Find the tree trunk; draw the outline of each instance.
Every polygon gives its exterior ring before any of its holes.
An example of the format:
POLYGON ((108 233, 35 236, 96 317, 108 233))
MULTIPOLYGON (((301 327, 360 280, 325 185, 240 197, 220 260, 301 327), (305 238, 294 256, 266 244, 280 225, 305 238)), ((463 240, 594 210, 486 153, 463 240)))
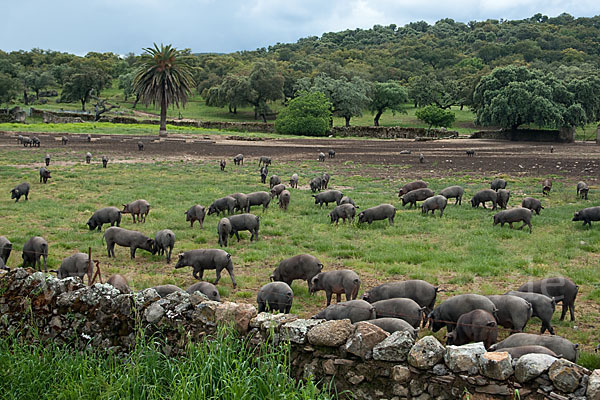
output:
POLYGON ((460 107, 460 111, 463 111, 464 104, 461 104, 460 107))
POLYGON ((128 95, 126 94, 124 94, 124 100, 126 103, 128 99, 128 95))
POLYGON ((132 108, 135 109, 140 99, 140 95, 138 94, 136 94, 136 98, 133 104, 132 108))
POLYGON ((345 125, 346 127, 350 127, 350 121, 351 117, 350 116, 346 116, 344 117, 345 119, 345 125))
POLYGON ((79 100, 81 101, 82 106, 82 110, 83 112, 87 111, 85 109, 85 104, 86 100, 84 99, 79 100))
POLYGON ((234 106, 233 111, 234 114, 237 114, 237 106, 234 106))
POLYGON ((228 105, 229 113, 230 113, 234 112, 232 110, 232 108, 231 104, 228 105))
POLYGON ((161 100, 161 104, 160 121, 159 136, 166 137, 167 135, 166 125, 167 109, 167 103, 164 91, 164 87, 163 90, 163 95, 161 100))
POLYGON ((23 91, 24 95, 24 104, 27 105, 28 105, 28 100, 27 91, 25 90, 23 91))
POLYGON ((374 119, 374 126, 379 126, 379 120, 381 116, 383 111, 382 110, 378 110, 378 111, 374 119))
POLYGON ((36 95, 36 99, 39 100, 39 91, 41 90, 38 89, 36 90, 35 91, 36 95))

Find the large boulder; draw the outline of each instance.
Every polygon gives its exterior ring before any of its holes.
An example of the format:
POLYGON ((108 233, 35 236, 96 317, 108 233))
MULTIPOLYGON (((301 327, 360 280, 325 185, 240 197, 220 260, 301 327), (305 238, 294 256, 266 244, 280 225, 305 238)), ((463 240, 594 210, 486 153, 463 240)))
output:
POLYGON ((443 358, 445 350, 443 345, 433 336, 425 336, 415 343, 409 352, 407 359, 409 364, 416 368, 425 369, 431 368, 439 362, 443 358))
POLYGON ((322 346, 337 347, 345 343, 349 337, 354 331, 355 328, 352 324, 349 319, 344 319, 342 320, 333 320, 324 322, 310 329, 307 336, 309 343, 318 346, 322 346))
POLYGON ((360 357, 365 360, 371 357, 373 347, 381 342, 389 336, 389 333, 378 327, 367 322, 359 322, 355 324, 355 330, 346 343, 345 349, 350 353, 360 357))
POLYGON ((451 371, 458 373, 459 372, 468 372, 469 374, 473 374, 477 373, 479 364, 479 357, 486 352, 486 350, 482 342, 477 342, 460 346, 446 345, 446 351, 444 355, 444 359, 445 363, 451 371))
POLYGON ((281 338, 285 340, 289 340, 291 342, 301 344, 305 344, 307 341, 307 334, 309 330, 315 326, 324 322, 326 320, 318 319, 298 319, 292 322, 288 322, 281 326, 280 331, 281 338))
POLYGON ((505 380, 513 374, 512 359, 509 353, 500 351, 496 352, 487 352, 480 356, 479 361, 479 369, 481 374, 489 378, 500 380, 505 380))
POLYGON ((517 361, 515 365, 515 376, 518 382, 524 383, 533 380, 548 370, 552 364, 556 361, 556 358, 552 356, 544 354, 531 353, 521 356, 517 361))
POLYGON ((246 334, 249 330, 249 324, 252 318, 254 318, 257 314, 257 310, 253 305, 241 303, 224 302, 218 304, 216 308, 216 314, 215 312, 216 319, 220 324, 227 325, 233 323, 233 327, 241 334, 246 334))
POLYGON ((600 369, 595 369, 589 377, 586 395, 589 400, 600 400, 600 369))
POLYGON ((163 307, 158 303, 160 302, 154 302, 145 310, 144 315, 145 319, 150 323, 157 323, 165 315, 165 311, 163 307))
POLYGON ((583 375, 581 367, 576 364, 565 359, 558 359, 550 366, 548 374, 555 387, 564 392, 569 393, 575 390, 579 384, 583 375))
POLYGON ((410 333, 405 331, 396 331, 373 348, 373 358, 376 360, 397 362, 402 361, 406 361, 409 353, 415 342, 414 339, 410 333))

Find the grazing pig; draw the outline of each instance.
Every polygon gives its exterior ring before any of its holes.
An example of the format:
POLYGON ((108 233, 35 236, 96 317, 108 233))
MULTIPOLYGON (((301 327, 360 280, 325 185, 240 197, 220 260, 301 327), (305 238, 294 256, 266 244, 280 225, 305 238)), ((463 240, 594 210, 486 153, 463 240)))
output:
POLYGON ((421 307, 425 307, 426 313, 432 312, 435 304, 438 288, 423 280, 406 280, 408 281, 386 283, 373 288, 363 294, 362 299, 372 303, 382 300, 394 298, 408 298, 414 300, 421 307))
POLYGON ((233 284, 233 288, 236 288, 237 284, 235 280, 231 255, 223 250, 219 249, 199 249, 187 251, 179 255, 179 259, 175 267, 176 269, 188 266, 193 266, 193 277, 201 281, 205 269, 216 269, 216 279, 214 283, 216 285, 221 277, 221 272, 224 268, 229 274, 233 284))
POLYGON ((115 257, 114 248, 116 243, 121 246, 130 248, 130 255, 131 259, 135 258, 135 253, 138 247, 153 254, 155 254, 154 240, 139 232, 125 229, 118 227, 110 227, 105 232, 103 238, 107 245, 108 257, 115 257))
POLYGON ((372 320, 376 318, 375 309, 372 305, 363 300, 352 300, 348 301, 330 305, 312 317, 314 319, 338 320, 345 319, 350 319, 351 323, 354 323, 362 321, 372 320))
POLYGON ((136 215, 138 216, 137 221, 138 223, 146 221, 146 217, 150 210, 150 205, 147 201, 143 199, 139 199, 127 204, 123 204, 124 209, 120 212, 123 214, 132 214, 133 223, 136 223, 136 215))
POLYGON ((92 158, 92 154, 89 152, 87 152, 85 156, 85 160, 87 164, 90 164, 92 158))
POLYGON ((12 250, 12 243, 4 236, 0 236, 0 259, 2 259, 6 265, 8 261, 10 254, 12 250))
POLYGON ((527 333, 518 333, 511 335, 506 339, 490 347, 490 351, 504 351, 505 348, 510 348, 524 346, 533 346, 533 345, 546 347, 555 353, 572 362, 577 362, 578 354, 578 345, 573 343, 566 339, 559 336, 540 335, 527 333))
POLYGON ((115 289, 119 290, 122 294, 127 294, 131 293, 131 290, 125 277, 119 274, 114 274, 109 277, 106 283, 112 285, 115 289))
POLYGON ((497 204, 500 208, 505 209, 507 208, 508 202, 510 198, 510 191, 505 189, 499 189, 497 193, 497 204))
POLYGON ((517 296, 505 295, 488 295, 490 296, 485 296, 493 302, 497 309, 497 318, 498 324, 508 329, 511 329, 511 332, 522 332, 532 315, 533 311, 532 305, 524 299, 517 296))
POLYGON ((318 156, 318 160, 321 162, 324 162, 325 160, 325 154, 322 152, 320 152, 318 156))
POLYGON ((276 175, 272 175, 269 180, 269 184, 270 188, 272 188, 277 185, 280 184, 281 184, 281 178, 276 175))
POLYGON ((510 353, 512 360, 517 360, 521 357, 528 354, 544 354, 559 358, 557 354, 551 350, 545 347, 537 345, 528 345, 524 346, 513 347, 503 348, 499 351, 510 353))
POLYGON ((327 173, 323 173, 321 177, 321 189, 327 189, 330 179, 330 175, 327 173))
POLYGON ((31 138, 32 142, 32 146, 35 147, 40 147, 41 141, 40 143, 40 139, 36 136, 34 136, 31 138))
POLYGON ((383 220, 388 219, 390 225, 392 225, 395 217, 396 209, 393 205, 389 204, 382 204, 377 206, 366 209, 358 214, 358 223, 362 223, 366 222, 370 224, 374 221, 379 220, 383 220))
POLYGON ((521 292, 530 292, 542 294, 551 298, 555 298, 557 303, 562 302, 563 307, 560 320, 564 320, 568 308, 570 312, 571 320, 575 321, 574 312, 574 305, 575 299, 578 293, 579 286, 569 279, 562 277, 553 277, 535 281, 531 281, 524 284, 517 290, 521 292))
POLYGON ((467 150, 466 153, 467 156, 470 157, 474 156, 475 155, 475 151, 471 149, 472 150, 467 150))
POLYGON ((402 206, 404 206, 408 203, 410 203, 409 208, 413 207, 417 208, 416 201, 422 201, 434 196, 434 192, 430 189, 426 188, 421 188, 413 190, 406 194, 402 198, 402 206))
POLYGON ((507 222, 512 230, 513 226, 513 222, 523 222, 522 226, 517 229, 522 229, 525 225, 529 226, 530 232, 532 234, 532 227, 531 223, 532 213, 530 209, 524 208, 513 208, 515 209, 505 210, 498 213, 493 216, 494 221, 493 224, 494 226, 500 223, 502 228, 507 222))
POLYGON ((189 286, 185 291, 191 295, 198 291, 202 293, 207 296, 209 300, 216 301, 220 301, 220 295, 216 286, 208 282, 199 282, 189 286))
POLYGON ((404 154, 402 155, 411 154, 411 150, 401 150, 399 154, 404 154))
POLYGON ((424 156, 421 152, 419 155, 419 161, 420 163, 424 163, 424 156))
POLYGON ((510 291, 505 294, 523 298, 532 305, 532 317, 537 317, 542 321, 541 334, 542 334, 547 330, 554 336, 554 330, 550 323, 555 310, 556 301, 553 297, 551 298, 541 294, 535 293, 515 291, 510 291))
POLYGON ((282 281, 291 286, 293 280, 300 279, 307 281, 309 292, 312 286, 311 282, 312 278, 322 271, 323 265, 316 257, 308 254, 300 254, 284 260, 280 262, 277 268, 273 272, 270 277, 270 281, 282 281))
POLYGON ((489 312, 495 316, 497 311, 492 301, 484 296, 476 294, 463 294, 448 298, 435 308, 428 316, 432 330, 436 332, 445 326, 449 332, 453 331, 460 316, 476 309, 481 309, 489 312))
POLYGON ((232 230, 231 221, 227 218, 221 218, 221 219, 218 224, 217 230, 218 236, 218 241, 220 246, 223 247, 227 247, 228 242, 228 238, 231 234, 232 230))
POLYGON ((316 177, 312 179, 309 184, 312 192, 320 191, 322 187, 322 178, 320 177, 316 177))
POLYGON ((572 221, 584 221, 583 225, 584 227, 587 223, 591 229, 591 221, 600 221, 600 206, 595 206, 597 207, 592 207, 586 208, 575 213, 572 221))
POLYGON ((336 153, 335 150, 331 149, 328 152, 329 159, 330 158, 335 158, 336 153))
POLYGON ((535 211, 537 215, 539 215, 542 208, 543 210, 544 208, 541 204, 540 200, 531 197, 527 197, 522 200, 521 207, 526 208, 532 211, 535 211))
POLYGON ((38 271, 41 271, 41 264, 40 257, 44 257, 44 272, 47 272, 48 242, 43 238, 38 236, 34 236, 28 240, 25 244, 23 248, 22 256, 23 262, 23 268, 30 265, 33 267, 37 266, 38 271))
POLYGON ((257 296, 258 312, 278 311, 282 313, 289 313, 291 309, 293 301, 293 292, 289 285, 283 282, 271 282, 266 284, 259 289, 257 296))
POLYGON ((219 165, 220 165, 220 169, 221 171, 225 171, 226 165, 226 160, 222 159, 224 160, 220 160, 219 165))
POLYGON ((63 145, 67 145, 69 140, 68 137, 64 136, 62 136, 61 139, 61 144, 63 145))
POLYGON ((472 207, 478 208, 480 203, 484 207, 482 208, 486 208, 485 203, 489 201, 492 202, 492 210, 495 210, 497 207, 497 193, 493 190, 489 189, 485 189, 476 193, 471 200, 472 207))
POLYGON ((234 211, 238 211, 243 212, 247 210, 248 208, 248 198, 246 194, 242 193, 235 193, 228 196, 233 197, 236 201, 234 209, 234 211))
POLYGON ((95 211, 86 224, 89 226, 89 230, 93 230, 97 228, 98 231, 101 231, 102 225, 106 223, 110 223, 113 227, 116 222, 117 227, 120 227, 121 217, 121 212, 118 208, 114 207, 107 207, 95 211))
POLYGON ((243 158, 244 158, 242 154, 238 154, 233 158, 234 164, 235 165, 243 165, 243 158))
POLYGON ((338 206, 343 196, 342 192, 335 190, 328 190, 328 191, 320 193, 316 195, 312 195, 315 199, 315 204, 319 204, 321 208, 324 202, 327 207, 329 203, 335 202, 338 206))
POLYGON ((474 342, 483 342, 485 348, 488 349, 497 341, 498 329, 496 321, 493 315, 484 310, 477 309, 468 313, 461 315, 457 322, 456 329, 446 335, 448 345, 462 345, 474 342))
POLYGON ((91 281, 93 270, 93 265, 91 270, 90 267, 90 262, 88 254, 78 252, 62 260, 61 265, 57 272, 57 277, 60 279, 71 277, 78 277, 83 281, 84 276, 88 274, 88 285, 91 281))
POLYGON ((355 300, 358 294, 361 282, 359 276, 353 271, 345 269, 343 270, 338 270, 325 272, 321 272, 312 278, 310 293, 314 293, 320 290, 326 291, 327 306, 330 306, 332 294, 336 294, 336 297, 338 304, 341 300, 341 295, 345 293, 346 301, 355 300))
POLYGON ((297 173, 294 173, 291 177, 289 183, 291 188, 297 188, 298 186, 299 177, 297 173))
POLYGON ((18 202, 21 196, 25 195, 25 200, 28 200, 28 197, 30 186, 27 182, 23 182, 11 190, 11 199, 16 199, 15 202, 18 202))
POLYGON ((398 197, 401 197, 409 192, 414 190, 423 188, 427 188, 428 184, 425 182, 421 180, 417 180, 409 183, 403 186, 399 191, 398 197))
POLYGON ((589 189, 587 184, 585 182, 581 181, 577 183, 577 196, 582 198, 583 199, 587 200, 588 198, 588 193, 589 189))
POLYGON ((47 182, 47 180, 51 178, 51 173, 47 168, 43 167, 41 167, 39 172, 40 176, 40 183, 44 182, 42 183, 46 184, 47 182))
POLYGON ((507 183, 504 179, 496 178, 491 183, 491 190, 497 191, 500 189, 505 189, 507 184, 507 183))
POLYGON ((225 196, 227 197, 220 198, 214 201, 209 207, 207 215, 210 215, 215 213, 218 215, 222 212, 224 215, 227 210, 228 214, 232 214, 236 205, 236 199, 230 196, 225 196))
POLYGON ((351 204, 341 204, 333 209, 329 214, 330 220, 331 218, 331 223, 335 222, 337 226, 340 218, 343 219, 343 222, 346 223, 346 219, 353 222, 355 217, 356 211, 355 207, 351 204))
POLYGON ((290 192, 288 190, 284 190, 280 193, 278 203, 280 208, 286 211, 288 210, 288 208, 291 196, 290 192))
POLYGON ((413 338, 416 338, 418 334, 418 329, 413 328, 409 323, 402 319, 398 318, 389 318, 378 318, 367 321, 370 323, 378 327, 391 334, 397 331, 402 331, 409 332, 413 338))
POLYGON ((24 137, 25 136, 19 135, 17 136, 17 140, 19 144, 23 144, 24 137))
POLYGON ((165 285, 161 285, 155 286, 153 288, 158 294, 162 299, 172 293, 179 292, 183 292, 183 289, 182 289, 175 285, 169 284, 165 285))
POLYGON ((203 228, 203 222, 205 218, 206 212, 205 207, 204 207, 200 205, 194 205, 185 212, 186 217, 186 221, 190 221, 192 229, 195 221, 199 221, 202 230, 203 228))
POLYGON ((268 169, 266 166, 262 166, 259 171, 260 171, 261 183, 264 184, 266 183, 266 178, 268 175, 268 169))
POLYGON ((50 156, 49 154, 46 154, 45 159, 45 165, 48 166, 49 166, 51 157, 50 156))
POLYGON ((231 225, 231 231, 229 235, 231 237, 235 234, 238 242, 240 241, 239 232, 240 231, 248 230, 251 234, 251 241, 259 239, 258 233, 260 226, 260 217, 248 213, 236 215, 228 217, 231 225))
POLYGON ((157 232, 155 236, 154 245, 154 253, 158 253, 160 255, 166 255, 166 262, 170 264, 171 256, 175 241, 175 235, 172 231, 168 229, 164 229, 157 232))
POLYGON ((271 188, 270 193, 271 198, 278 197, 285 189, 285 185, 280 183, 276 185, 271 188))
POLYGON ((251 206, 262 205, 263 207, 263 212, 268 208, 271 198, 268 192, 260 191, 258 192, 253 192, 247 195, 248 199, 248 203, 247 212, 251 211, 250 210, 251 206))
POLYGON ((436 195, 425 200, 422 205, 422 213, 427 214, 430 210, 433 214, 436 209, 440 210, 440 219, 442 216, 447 204, 447 198, 441 195, 436 195))
POLYGON ((552 188, 552 180, 550 179, 545 179, 542 184, 542 194, 548 196, 552 188))
POLYGON ((24 147, 27 147, 28 144, 30 148, 31 146, 32 148, 33 143, 32 139, 28 137, 22 137, 22 143, 24 147))
POLYGON ((142 141, 138 141, 137 145, 138 147, 138 151, 143 151, 144 149, 144 143, 142 141))
POLYGON ((86 136, 86 140, 87 142, 91 142, 92 140, 92 138, 90 134, 87 134, 86 136))
POLYGON ((456 205, 461 205, 462 203, 462 198, 464 194, 464 190, 465 189, 460 186, 452 186, 445 188, 441 191, 440 190, 440 195, 441 195, 447 198, 447 199, 454 198, 456 199, 455 204, 456 205))
POLYGON ((340 202, 340 205, 346 204, 350 204, 354 206, 355 208, 359 208, 360 207, 356 205, 352 198, 351 198, 347 196, 343 196, 340 202))
POLYGON ((413 300, 408 298, 393 298, 370 303, 375 307, 376 313, 376 317, 379 318, 389 317, 402 319, 409 323, 414 328, 418 328, 422 321, 424 307, 418 306, 420 305, 413 300))
POLYGON ((6 270, 6 271, 10 270, 5 264, 4 260, 1 257, 0 259, 0 270, 6 270))
POLYGON ((271 158, 265 156, 261 156, 259 159, 259 161, 258 165, 261 166, 261 164, 265 166, 271 165, 271 158))
POLYGON ((107 156, 103 155, 102 158, 102 160, 103 168, 107 168, 107 164, 109 160, 107 156))

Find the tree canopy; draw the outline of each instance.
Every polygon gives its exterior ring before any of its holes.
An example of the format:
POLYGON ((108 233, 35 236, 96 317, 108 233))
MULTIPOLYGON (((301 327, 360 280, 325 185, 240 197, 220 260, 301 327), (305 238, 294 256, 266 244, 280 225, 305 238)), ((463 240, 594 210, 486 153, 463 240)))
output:
POLYGON ((443 109, 438 107, 434 105, 429 105, 419 109, 415 113, 416 117, 422 121, 428 124, 428 131, 430 131, 432 127, 451 127, 455 120, 455 115, 452 111, 443 109))
POLYGON ((398 83, 393 81, 383 83, 377 82, 373 84, 370 93, 371 102, 369 104, 369 110, 375 115, 374 120, 374 125, 379 127, 379 120, 384 111, 389 110, 393 112, 402 112, 402 108, 408 100, 407 90, 398 83))
POLYGON ((299 95, 290 101, 288 107, 281 111, 277 117, 275 124, 275 128, 277 132, 285 134, 295 134, 311 136, 323 136, 327 133, 332 115, 331 112, 331 104, 323 93, 314 91, 316 92, 300 92, 299 95))

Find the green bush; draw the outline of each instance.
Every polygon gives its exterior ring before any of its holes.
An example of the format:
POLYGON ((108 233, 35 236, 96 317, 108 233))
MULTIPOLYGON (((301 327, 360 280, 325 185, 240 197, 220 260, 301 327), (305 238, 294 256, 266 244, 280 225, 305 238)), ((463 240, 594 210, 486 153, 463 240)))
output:
POLYGON ((278 133, 314 136, 326 136, 332 116, 331 109, 331 104, 322 92, 304 92, 297 97, 291 100, 287 108, 280 112, 275 123, 275 128, 278 133))
POLYGON ((429 130, 433 127, 449 127, 453 124, 455 120, 455 116, 453 112, 449 110, 442 109, 434 105, 429 105, 425 107, 416 111, 415 114, 416 117, 429 125, 428 130, 429 130))

